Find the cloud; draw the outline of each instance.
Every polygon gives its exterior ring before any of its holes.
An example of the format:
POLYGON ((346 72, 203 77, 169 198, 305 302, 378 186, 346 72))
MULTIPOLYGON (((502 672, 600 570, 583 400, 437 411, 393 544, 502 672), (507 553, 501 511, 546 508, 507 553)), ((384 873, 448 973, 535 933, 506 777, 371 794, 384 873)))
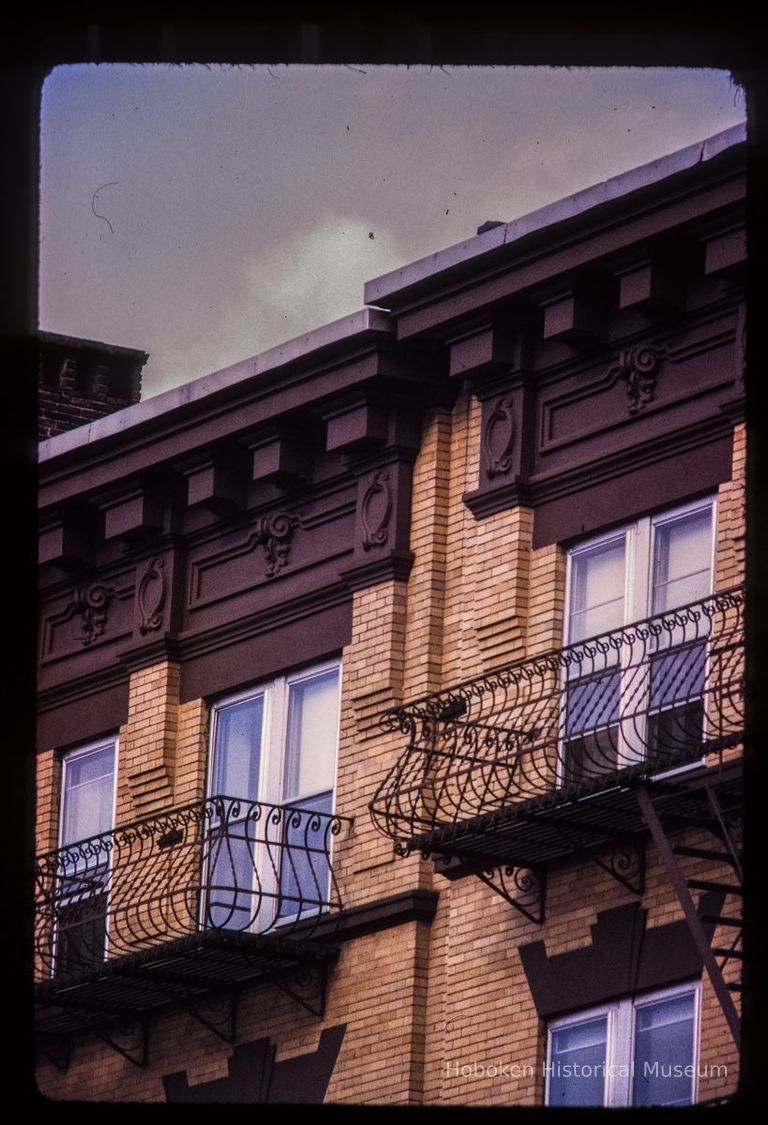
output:
MULTIPOLYGON (((221 308, 187 309, 189 334, 177 347, 166 351, 155 365, 147 364, 144 397, 234 363, 362 308, 364 281, 396 267, 411 257, 408 248, 400 244, 391 230, 370 224, 358 217, 327 214, 307 231, 297 231, 266 246, 258 255, 249 258, 238 266, 240 300, 221 308), (217 318, 209 319, 216 310, 221 312, 217 318)), ((229 291, 235 289, 230 280, 229 291)))

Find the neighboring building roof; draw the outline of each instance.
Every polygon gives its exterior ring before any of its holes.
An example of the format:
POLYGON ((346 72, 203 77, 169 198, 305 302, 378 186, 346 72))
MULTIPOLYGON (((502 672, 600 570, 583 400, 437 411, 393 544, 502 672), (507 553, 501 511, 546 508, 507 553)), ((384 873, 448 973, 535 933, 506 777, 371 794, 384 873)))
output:
POLYGON ((390 334, 392 330, 387 314, 378 310, 365 308, 256 355, 147 399, 133 406, 61 435, 40 443, 38 461, 44 462, 77 448, 122 432, 128 429, 197 402, 312 355, 319 355, 353 346, 357 342, 380 333, 390 334))
POLYGON ((144 351, 40 330, 38 334, 38 432, 41 439, 48 439, 81 427, 89 422, 126 408, 138 402, 141 394, 142 369, 149 355, 144 351))

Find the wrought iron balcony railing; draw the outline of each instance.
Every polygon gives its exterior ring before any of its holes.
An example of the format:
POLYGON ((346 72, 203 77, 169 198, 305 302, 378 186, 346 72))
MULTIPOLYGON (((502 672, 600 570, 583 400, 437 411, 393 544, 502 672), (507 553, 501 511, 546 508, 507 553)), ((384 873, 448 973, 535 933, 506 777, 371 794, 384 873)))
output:
POLYGON ((611 787, 631 777, 653 774, 704 758, 741 743, 744 723, 743 590, 735 589, 504 668, 385 713, 384 729, 401 731, 408 741, 400 759, 383 781, 370 805, 374 821, 404 855, 435 832, 473 821, 524 804, 526 809, 554 806, 611 787))
POLYGON ((324 913, 341 911, 341 900, 331 864, 331 845, 344 819, 298 806, 277 806, 224 796, 216 796, 164 812, 39 856, 36 865, 35 931, 37 980, 63 984, 92 973, 108 960, 136 954, 203 931, 235 931, 246 934, 272 935, 282 943, 310 938, 324 913))

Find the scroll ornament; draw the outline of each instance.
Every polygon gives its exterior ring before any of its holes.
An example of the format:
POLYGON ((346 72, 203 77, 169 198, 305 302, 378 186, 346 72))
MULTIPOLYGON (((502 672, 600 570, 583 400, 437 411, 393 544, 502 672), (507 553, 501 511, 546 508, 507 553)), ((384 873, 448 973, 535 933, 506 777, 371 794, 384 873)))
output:
POLYGON ((255 544, 263 547, 266 561, 265 576, 269 578, 273 577, 277 571, 284 568, 288 563, 294 528, 298 521, 292 516, 286 513, 276 513, 259 518, 255 526, 254 537, 255 544))
POLYGON ((612 370, 611 374, 616 374, 625 381, 628 400, 628 414, 633 415, 643 410, 654 398, 658 368, 662 355, 652 347, 639 347, 622 352, 618 366, 612 370))
POLYGON ((108 601, 115 591, 103 585, 96 584, 89 587, 78 587, 75 591, 72 605, 76 613, 80 615, 82 623, 82 646, 88 646, 103 635, 107 620, 108 610, 108 601))

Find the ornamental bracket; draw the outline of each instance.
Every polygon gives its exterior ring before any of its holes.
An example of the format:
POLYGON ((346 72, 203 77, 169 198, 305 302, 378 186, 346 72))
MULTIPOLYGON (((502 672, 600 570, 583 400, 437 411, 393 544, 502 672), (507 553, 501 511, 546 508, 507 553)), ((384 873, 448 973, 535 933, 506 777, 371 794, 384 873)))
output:
POLYGON ((495 867, 491 867, 475 872, 478 878, 526 918, 538 925, 543 924, 545 916, 545 901, 546 881, 544 871, 539 869, 515 867, 507 864, 500 864, 495 867))
POLYGON ((650 346, 643 346, 622 351, 618 364, 610 372, 610 376, 617 376, 625 381, 628 401, 628 414, 634 415, 640 412, 654 400, 659 365, 662 358, 662 352, 650 346))

